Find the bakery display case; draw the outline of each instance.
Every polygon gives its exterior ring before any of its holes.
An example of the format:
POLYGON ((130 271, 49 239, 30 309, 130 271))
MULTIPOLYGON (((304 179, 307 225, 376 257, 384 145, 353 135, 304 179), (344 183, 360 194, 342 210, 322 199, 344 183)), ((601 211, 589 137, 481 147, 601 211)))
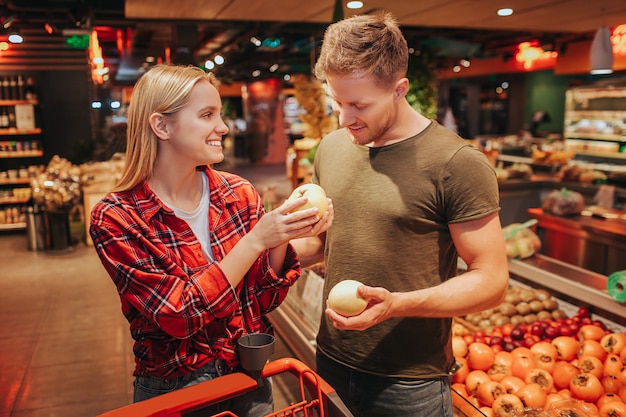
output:
POLYGON ((567 149, 572 151, 579 155, 585 155, 626 159, 624 152, 626 148, 626 86, 608 85, 606 86, 585 86, 573 88, 566 91, 564 126, 564 136, 567 149))

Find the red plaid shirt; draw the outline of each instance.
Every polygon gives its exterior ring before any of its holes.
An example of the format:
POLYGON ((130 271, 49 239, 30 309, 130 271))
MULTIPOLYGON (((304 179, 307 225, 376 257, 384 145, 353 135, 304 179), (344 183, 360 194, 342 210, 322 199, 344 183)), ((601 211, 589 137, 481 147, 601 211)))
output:
POLYGON ((224 359, 230 368, 239 364, 235 347, 238 338, 247 333, 272 331, 265 314, 279 306, 301 273, 295 250, 289 245, 282 276, 277 276, 269 265, 269 251, 265 251, 249 270, 241 284, 234 288, 228 282, 218 263, 257 222, 264 213, 260 197, 248 181, 235 175, 204 168, 209 179, 210 195, 209 221, 212 253, 215 260, 210 262, 203 256, 201 246, 187 223, 174 215, 173 211, 163 204, 150 189, 145 181, 130 191, 109 194, 93 208, 91 215, 90 234, 99 257, 117 287, 123 313, 129 322, 136 360, 135 375, 172 378, 187 374, 215 359, 224 359))

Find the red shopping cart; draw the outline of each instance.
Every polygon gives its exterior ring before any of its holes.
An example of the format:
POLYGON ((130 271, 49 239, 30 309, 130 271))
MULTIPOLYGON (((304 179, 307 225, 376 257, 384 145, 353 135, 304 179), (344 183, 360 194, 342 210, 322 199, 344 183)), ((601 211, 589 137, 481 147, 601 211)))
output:
MULTIPOLYGON (((258 388, 258 382, 253 378, 242 372, 238 372, 169 393, 144 401, 136 403, 104 413, 97 417, 179 417, 187 413, 233 398, 258 388)), ((285 372, 289 372, 298 378, 300 398, 283 409, 275 412, 265 417, 299 416, 304 417, 312 416, 327 417, 349 417, 353 416, 331 386, 301 361, 291 358, 283 358, 266 363, 262 373, 262 377, 269 377, 285 372)), ((231 412, 227 411, 215 415, 212 417, 237 416, 231 412)))

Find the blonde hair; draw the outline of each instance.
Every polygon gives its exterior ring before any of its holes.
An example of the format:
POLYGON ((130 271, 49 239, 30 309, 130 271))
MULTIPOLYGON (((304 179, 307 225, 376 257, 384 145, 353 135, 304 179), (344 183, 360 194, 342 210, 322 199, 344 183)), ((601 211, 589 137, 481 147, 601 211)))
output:
POLYGON ((156 159, 158 139, 150 127, 149 119, 152 114, 158 113, 168 117, 173 116, 187 104, 192 90, 198 81, 205 80, 217 87, 218 83, 213 74, 206 72, 198 67, 166 64, 158 64, 144 74, 135 85, 128 111, 126 159, 123 175, 113 191, 126 191, 132 189, 142 181, 151 177, 156 159))
POLYGON ((391 13, 384 12, 374 15, 356 15, 332 24, 326 29, 319 57, 315 66, 315 75, 321 81, 326 81, 327 75, 337 75, 342 76, 354 74, 373 75, 378 85, 383 86, 392 86, 400 78, 405 76, 408 70, 408 44, 391 13))

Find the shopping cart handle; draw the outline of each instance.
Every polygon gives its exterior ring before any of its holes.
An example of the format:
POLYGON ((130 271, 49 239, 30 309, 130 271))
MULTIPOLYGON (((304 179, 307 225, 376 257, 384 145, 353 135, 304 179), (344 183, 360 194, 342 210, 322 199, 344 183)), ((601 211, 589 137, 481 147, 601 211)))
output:
POLYGON ((233 373, 189 387, 181 389, 104 413, 97 417, 180 417, 184 413, 203 408, 212 404, 218 403, 254 390, 258 388, 258 384, 254 379, 243 373, 233 373))
MULTIPOLYGON (((230 374, 189 387, 178 390, 107 412, 96 417, 179 417, 184 413, 188 413, 241 395, 254 390, 259 386, 257 380, 242 372, 230 374)), ((306 402, 307 396, 305 386, 315 399, 310 401, 308 405, 320 404, 319 417, 353 417, 331 386, 301 361, 293 358, 283 358, 266 363, 262 373, 263 377, 270 377, 281 373, 288 372, 299 378, 301 399, 306 402)), ((303 403, 293 405, 294 409, 303 403)))

